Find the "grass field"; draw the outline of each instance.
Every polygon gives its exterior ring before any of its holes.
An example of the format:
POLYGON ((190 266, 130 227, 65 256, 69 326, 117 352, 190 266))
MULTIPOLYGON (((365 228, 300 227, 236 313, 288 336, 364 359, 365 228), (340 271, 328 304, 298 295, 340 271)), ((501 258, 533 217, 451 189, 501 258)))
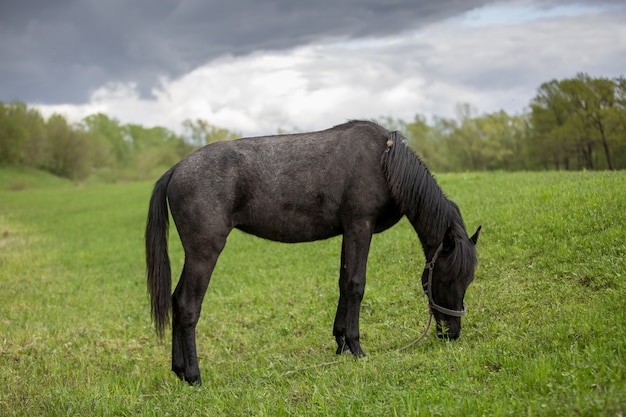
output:
MULTIPOLYGON (((368 283, 361 313, 361 340, 368 357, 357 361, 342 355, 336 365, 315 366, 336 359, 332 328, 337 296, 340 239, 294 245, 267 242, 238 232, 231 234, 207 294, 198 328, 198 351, 204 386, 192 387, 178 381, 170 369, 169 339, 159 343, 150 321, 144 269, 143 234, 151 183, 79 186, 31 171, 0 168, 0 415, 214 416, 225 415, 281 416, 292 415, 450 416, 457 415, 625 416, 626 412, 626 172, 474 173, 436 176, 444 191, 460 205, 468 230, 484 225, 478 245, 480 261, 476 279, 465 296, 468 309, 461 338, 451 343, 437 339, 434 334, 407 350, 396 351, 419 336, 429 318, 418 281, 424 262, 416 236, 406 221, 374 238, 368 266, 368 283)), ((182 265, 182 251, 172 228, 170 253, 176 277, 182 265)))

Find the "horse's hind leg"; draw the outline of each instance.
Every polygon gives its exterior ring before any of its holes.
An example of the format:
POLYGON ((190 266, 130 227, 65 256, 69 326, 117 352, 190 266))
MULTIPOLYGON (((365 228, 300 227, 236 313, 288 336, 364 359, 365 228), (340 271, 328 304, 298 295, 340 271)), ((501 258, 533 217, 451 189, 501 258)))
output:
POLYGON ((180 280, 172 296, 173 321, 172 328, 172 369, 180 379, 195 385, 201 385, 201 380, 196 351, 195 329, 201 312, 202 302, 218 257, 225 244, 226 236, 215 241, 202 243, 200 251, 185 247, 185 261, 180 280))

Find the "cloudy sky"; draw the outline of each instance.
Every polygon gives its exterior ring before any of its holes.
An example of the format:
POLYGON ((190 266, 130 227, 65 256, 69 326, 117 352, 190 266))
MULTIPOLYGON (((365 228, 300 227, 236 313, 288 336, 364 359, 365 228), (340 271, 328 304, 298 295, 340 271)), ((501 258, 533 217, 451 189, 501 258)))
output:
POLYGON ((349 119, 390 116, 410 121, 416 115, 454 117, 457 103, 470 103, 480 114, 503 109, 511 113, 523 112, 543 81, 573 77, 579 72, 610 78, 626 74, 626 0, 436 0, 107 0, 2 0, 0 7, 0 102, 18 100, 40 108, 45 117, 57 111, 74 121, 100 111, 125 123, 165 126, 179 132, 183 120, 200 118, 245 135, 275 133, 278 129, 303 131, 326 128, 349 119))

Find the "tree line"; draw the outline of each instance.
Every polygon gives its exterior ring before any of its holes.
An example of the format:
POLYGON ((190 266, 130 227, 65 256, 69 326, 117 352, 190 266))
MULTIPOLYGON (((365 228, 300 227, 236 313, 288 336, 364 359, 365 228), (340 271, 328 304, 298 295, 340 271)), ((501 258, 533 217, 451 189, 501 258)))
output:
MULTIPOLYGON (((584 73, 574 78, 547 82, 540 86, 527 111, 512 116, 504 111, 480 115, 471 105, 464 103, 457 105, 456 119, 435 117, 430 121, 418 113, 411 122, 387 117, 378 121, 385 127, 403 132, 410 144, 433 171, 516 170, 581 170, 626 169, 626 78, 593 78, 584 73)), ((163 127, 148 128, 134 124, 124 124, 101 113, 90 115, 77 124, 70 124, 64 116, 56 114, 45 120, 37 109, 18 102, 0 103, 0 165, 21 165, 42 169, 63 177, 80 180, 95 174, 107 181, 153 178, 197 148, 211 142, 239 137, 238 133, 217 127, 202 119, 184 121, 181 135, 163 127)))
POLYGON ((123 124, 101 113, 85 117, 79 124, 70 124, 64 116, 55 114, 45 120, 38 110, 20 102, 0 103, 0 165, 21 165, 44 170, 59 176, 81 181, 91 175, 97 175, 106 181, 146 179, 155 177, 197 148, 211 142, 237 138, 236 133, 214 126, 203 120, 186 120, 183 124, 183 134, 178 134, 164 127, 147 128, 136 124, 123 124))
POLYGON ((590 77, 586 74, 578 74, 575 78, 546 82, 539 87, 526 112, 513 116, 503 111, 480 115, 468 104, 458 104, 456 119, 436 118, 430 123, 421 115, 415 116, 414 120, 408 123, 400 120, 384 119, 383 124, 404 132, 412 145, 434 171, 514 170, 613 170, 626 168, 626 79, 622 76, 615 79, 590 77))

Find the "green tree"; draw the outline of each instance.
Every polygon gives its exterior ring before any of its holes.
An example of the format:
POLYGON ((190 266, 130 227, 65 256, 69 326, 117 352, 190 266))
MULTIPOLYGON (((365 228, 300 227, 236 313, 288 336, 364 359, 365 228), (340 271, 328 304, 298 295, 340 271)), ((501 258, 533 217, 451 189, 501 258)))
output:
POLYGON ((23 148, 22 163, 32 167, 42 167, 48 158, 49 147, 46 132, 45 121, 37 109, 30 108, 21 114, 19 122, 27 132, 27 136, 23 143, 23 148))
POLYGON ((0 160, 5 159, 5 162, 9 162, 13 164, 23 164, 34 167, 40 166, 47 157, 47 139, 45 133, 45 122, 41 115, 36 109, 28 108, 26 104, 18 102, 6 104, 0 103, 0 150, 0 160))
POLYGON ((238 138, 239 134, 227 130, 213 125, 202 119, 190 120, 192 119, 188 119, 183 122, 183 126, 187 140, 191 144, 196 147, 200 147, 213 142, 228 140, 232 140, 238 138))
POLYGON ((570 147, 566 135, 562 135, 562 128, 565 124, 571 111, 567 98, 561 90, 557 79, 540 85, 537 96, 531 101, 531 118, 533 130, 530 147, 533 157, 540 161, 544 168, 548 168, 551 161, 556 169, 560 169, 562 165, 569 169, 569 159, 570 147))
POLYGON ((522 116, 511 116, 502 110, 498 112, 484 115, 476 118, 475 122, 478 133, 478 149, 479 159, 482 164, 482 169, 493 170, 499 169, 506 170, 517 170, 525 168, 524 155, 524 143, 527 133, 527 125, 522 116))
POLYGON ((22 148, 27 139, 28 133, 25 127, 20 123, 19 118, 16 117, 16 113, 20 111, 23 105, 19 104, 10 104, 6 105, 0 101, 0 164, 17 164, 22 162, 24 149, 22 148))
POLYGON ((82 122, 82 126, 95 137, 98 142, 106 143, 114 161, 114 165, 118 167, 123 167, 131 164, 133 157, 133 148, 132 143, 124 127, 120 125, 119 121, 111 118, 102 113, 98 113, 84 118, 82 122))
POLYGON ((583 139, 585 155, 589 168, 593 168, 592 150, 597 143, 601 144, 605 155, 607 167, 611 170, 615 169, 611 154, 611 147, 612 138, 617 130, 619 125, 612 120, 617 101, 616 92, 616 85, 612 80, 605 78, 592 78, 585 74, 580 74, 574 79, 561 81, 562 90, 569 96, 573 109, 573 120, 584 135, 583 139))
POLYGON ((135 157, 135 167, 140 177, 152 177, 158 175, 159 171, 163 171, 177 162, 192 151, 194 147, 186 142, 183 138, 177 135, 173 132, 163 127, 144 128, 143 126, 132 124, 124 126, 132 143, 135 157))
POLYGON ((420 114, 416 114, 411 122, 405 124, 402 130, 406 135, 410 145, 420 156, 429 168, 434 170, 438 169, 436 161, 437 150, 436 149, 436 144, 432 135, 433 128, 429 125, 425 116, 420 114))
POLYGON ((555 167, 559 170, 562 161, 564 169, 571 169, 570 159, 574 156, 579 168, 594 169, 598 167, 605 167, 612 170, 616 168, 613 153, 614 149, 622 150, 625 139, 625 109, 623 99, 622 79, 593 78, 585 74, 579 74, 575 78, 558 81, 554 80, 544 84, 539 88, 538 93, 531 103, 531 117, 533 132, 531 147, 536 153, 553 154, 555 167), (599 159, 596 151, 599 147, 604 159, 599 159))
POLYGON ((432 165, 433 170, 448 172, 462 170, 466 167, 461 165, 463 156, 459 154, 452 144, 451 138, 458 128, 458 124, 455 119, 439 117, 435 116, 431 132, 431 139, 436 149, 430 157, 429 155, 428 163, 432 165))
POLYGON ((93 141, 87 131, 72 128, 64 117, 57 114, 55 114, 48 119, 46 126, 50 149, 50 157, 46 167, 50 172, 63 177, 80 180, 85 179, 90 173, 93 166, 93 160, 94 154, 93 141))
POLYGON ((615 85, 615 106, 607 110, 608 116, 608 121, 614 128, 612 134, 612 157, 615 163, 616 170, 626 168, 626 78, 622 76, 613 80, 615 85))

